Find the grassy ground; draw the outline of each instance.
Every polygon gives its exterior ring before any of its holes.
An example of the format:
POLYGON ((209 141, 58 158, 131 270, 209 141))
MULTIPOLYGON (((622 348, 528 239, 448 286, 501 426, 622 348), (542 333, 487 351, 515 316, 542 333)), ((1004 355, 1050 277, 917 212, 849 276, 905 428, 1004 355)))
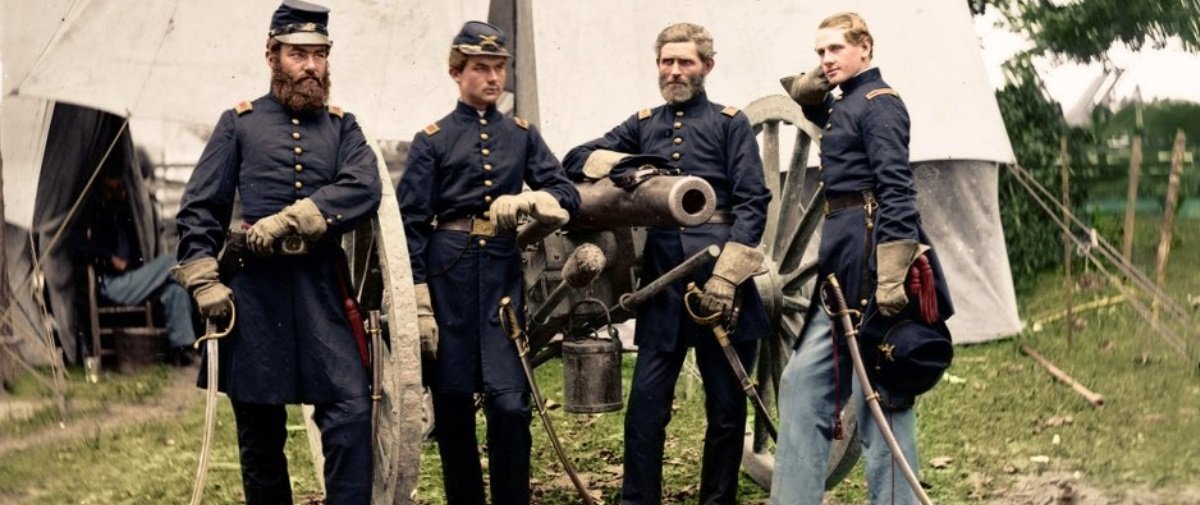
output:
MULTIPOLYGON (((1200 372, 1195 361, 1185 360, 1169 349, 1129 307, 1121 305, 1077 315, 1072 342, 1066 341, 1066 321, 1052 322, 1007 341, 959 348, 948 378, 922 399, 919 408, 921 459, 932 498, 939 503, 1017 503, 1014 488, 1029 480, 1065 474, 1102 491, 1115 503, 1197 503, 1200 474, 1200 372), (1017 350, 1021 343, 1029 344, 1082 383, 1104 396, 1107 404, 1095 409, 1017 350)), ((0 421, 0 438, 45 437, 46 443, 0 455, 0 504, 113 504, 184 503, 189 495, 202 416, 202 397, 196 389, 172 382, 191 380, 154 367, 136 376, 110 378, 91 386, 72 375, 71 402, 74 411, 62 429, 52 410, 21 421, 0 421), (114 428, 92 423, 142 408, 158 408, 171 391, 182 391, 180 414, 114 428), (79 431, 76 437, 48 436, 63 429, 79 431)), ((573 415, 553 409, 556 427, 586 480, 613 504, 620 485, 622 412, 594 415, 573 415)), ((695 502, 703 432, 703 395, 699 386, 681 379, 668 439, 664 476, 667 503, 695 502)), ((206 503, 239 503, 241 493, 231 412, 223 402, 206 503)), ((1167 278, 1167 289, 1179 301, 1200 295, 1200 256, 1192 252, 1200 242, 1200 228, 1195 221, 1181 221, 1167 278)), ((534 492, 537 503, 577 503, 536 418, 534 422, 534 492)), ((316 484, 298 411, 292 411, 289 454, 298 502, 316 495, 316 484)), ((1021 295, 1022 317, 1027 320, 1062 309, 1065 289, 1060 275, 1046 274, 1034 293, 1021 295)), ((442 503, 440 464, 434 445, 424 446, 418 496, 422 503, 442 503)), ((865 488, 860 467, 830 495, 840 503, 864 503, 865 488)), ((561 366, 553 361, 537 370, 547 397, 561 402, 561 366)), ((1145 271, 1152 271, 1153 224, 1143 223, 1136 255, 1145 271)), ((1115 293, 1090 275, 1075 297, 1079 303, 1115 293)), ((762 503, 767 494, 743 476, 741 490, 742 503, 762 503)), ((45 394, 30 380, 13 392, 15 398, 36 398, 45 394)), ((1190 340, 1197 343, 1195 320, 1190 340)), ((627 355, 626 380, 632 360, 627 355)))

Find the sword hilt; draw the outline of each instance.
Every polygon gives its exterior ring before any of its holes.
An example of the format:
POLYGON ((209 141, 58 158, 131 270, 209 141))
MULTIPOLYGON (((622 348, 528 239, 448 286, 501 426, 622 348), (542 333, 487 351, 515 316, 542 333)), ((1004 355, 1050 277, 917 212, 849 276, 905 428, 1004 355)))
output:
POLYGON ((216 340, 228 336, 231 332, 235 324, 236 318, 236 305, 230 303, 231 311, 228 323, 224 330, 218 330, 216 318, 206 318, 205 325, 205 334, 197 339, 193 344, 194 349, 199 349, 204 342, 211 340, 216 340))

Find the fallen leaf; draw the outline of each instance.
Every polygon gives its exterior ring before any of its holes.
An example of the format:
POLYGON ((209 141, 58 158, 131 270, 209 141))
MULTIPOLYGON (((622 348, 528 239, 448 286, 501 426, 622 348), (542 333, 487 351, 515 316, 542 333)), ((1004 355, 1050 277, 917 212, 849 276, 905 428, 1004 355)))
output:
POLYGON ((953 461, 953 457, 944 456, 940 456, 931 459, 929 463, 931 467, 936 468, 947 468, 953 461))
POLYGON ((1039 464, 1048 464, 1050 461, 1050 457, 1043 455, 1036 455, 1029 458, 1032 463, 1039 464))

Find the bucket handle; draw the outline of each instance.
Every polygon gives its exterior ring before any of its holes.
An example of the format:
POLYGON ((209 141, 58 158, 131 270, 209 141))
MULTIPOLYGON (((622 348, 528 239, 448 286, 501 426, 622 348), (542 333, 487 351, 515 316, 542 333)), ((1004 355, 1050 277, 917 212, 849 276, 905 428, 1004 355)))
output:
MULTIPOLYGON (((574 319, 576 310, 581 306, 588 304, 596 304, 601 308, 606 321, 605 325, 608 329, 607 333, 610 339, 619 342, 618 332, 612 325, 609 308, 604 302, 596 298, 590 297, 581 300, 573 304, 568 313, 567 327, 568 331, 564 336, 564 340, 580 340, 583 338, 572 338, 570 330, 574 328, 574 319)), ((594 339, 601 339, 595 328, 588 328, 594 339)))

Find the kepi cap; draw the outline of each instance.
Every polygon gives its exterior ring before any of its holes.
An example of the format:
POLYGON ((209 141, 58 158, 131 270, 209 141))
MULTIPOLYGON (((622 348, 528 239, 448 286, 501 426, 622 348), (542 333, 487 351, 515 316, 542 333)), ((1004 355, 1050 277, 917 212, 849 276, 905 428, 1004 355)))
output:
POLYGON ((456 49, 467 55, 485 55, 509 57, 510 53, 506 47, 506 38, 503 32, 496 26, 480 21, 467 21, 452 42, 452 49, 456 49))
POLYGON ((330 10, 326 7, 300 0, 284 0, 277 10, 273 14, 268 36, 282 43, 294 45, 332 45, 327 28, 328 19, 330 10))

